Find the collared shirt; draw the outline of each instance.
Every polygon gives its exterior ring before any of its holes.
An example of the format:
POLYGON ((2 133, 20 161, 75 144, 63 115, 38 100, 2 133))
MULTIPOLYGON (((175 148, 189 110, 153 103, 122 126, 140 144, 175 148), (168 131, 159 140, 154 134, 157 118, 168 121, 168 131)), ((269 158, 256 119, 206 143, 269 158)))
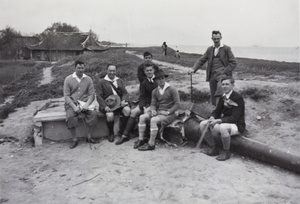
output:
POLYGON ((154 76, 153 74, 152 78, 147 78, 149 82, 154 83, 155 74, 154 76))
POLYGON ((222 97, 224 97, 222 98, 226 97, 226 99, 230 99, 229 98, 233 91, 232 90, 227 94, 224 93, 222 97))
POLYGON ((220 48, 224 46, 221 42, 220 45, 217 49, 217 47, 214 46, 216 45, 213 45, 214 49, 214 55, 215 57, 218 53, 220 48))
MULTIPOLYGON (((108 76, 107 74, 104 78, 106 80, 112 82, 113 86, 114 85, 117 89, 118 87, 117 81, 119 78, 115 76, 115 77, 112 81, 108 76)), ((118 95, 114 88, 112 87, 111 86, 114 95, 118 95)))
POLYGON ((76 73, 75 71, 72 75, 73 79, 74 78, 80 83, 83 78, 86 77, 87 77, 87 75, 83 73, 83 74, 82 78, 79 78, 76 73))
POLYGON ((161 95, 163 95, 165 90, 170 86, 170 84, 166 82, 165 83, 165 84, 163 88, 162 89, 159 85, 158 88, 158 90, 161 95))

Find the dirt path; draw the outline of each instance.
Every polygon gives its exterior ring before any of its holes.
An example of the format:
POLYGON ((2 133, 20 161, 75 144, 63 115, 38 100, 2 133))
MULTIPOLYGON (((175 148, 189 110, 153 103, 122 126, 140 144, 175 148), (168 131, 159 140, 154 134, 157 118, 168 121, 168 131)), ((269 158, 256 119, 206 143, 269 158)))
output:
MULTIPOLYGON (((158 141, 155 151, 141 152, 132 148, 135 139, 118 146, 104 139, 97 144, 90 146, 83 141, 73 150, 69 150, 69 141, 63 142, 52 142, 45 140, 43 145, 31 148, 29 143, 24 143, 24 138, 31 134, 33 113, 44 105, 48 101, 37 101, 10 114, 8 119, 4 120, 0 127, 1 134, 18 138, 20 142, 7 142, 0 144, 0 203, 23 203, 27 204, 43 203, 47 204, 58 203, 153 203, 211 203, 238 204, 259 203, 298 204, 300 199, 300 175, 292 172, 232 153, 231 159, 225 162, 218 162, 214 157, 210 157, 201 153, 192 153, 193 144, 187 147, 171 148, 158 141)), ((269 113, 269 107, 265 110, 260 110, 261 106, 247 100, 248 110, 247 122, 252 123, 251 130, 258 133, 256 137, 270 144, 299 152, 299 135, 295 123, 280 121, 280 126, 272 126, 278 119, 278 113, 269 113), (256 121, 256 114, 263 116, 262 120, 256 121)), ((280 109, 274 101, 270 106, 274 109, 280 109)), ((276 95, 281 99, 284 95, 276 95)))
POLYGON ((43 79, 41 81, 39 86, 51 83, 51 82, 53 79, 51 72, 52 72, 52 67, 54 66, 43 68, 43 79))

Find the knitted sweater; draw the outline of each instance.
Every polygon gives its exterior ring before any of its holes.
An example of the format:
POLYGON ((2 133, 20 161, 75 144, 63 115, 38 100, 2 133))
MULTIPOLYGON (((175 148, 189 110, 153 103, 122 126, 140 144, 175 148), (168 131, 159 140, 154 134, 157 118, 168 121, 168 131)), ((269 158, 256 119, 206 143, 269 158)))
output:
POLYGON ((88 76, 82 78, 80 82, 79 82, 71 75, 70 75, 65 79, 64 84, 64 89, 63 89, 65 101, 66 104, 69 105, 72 103, 74 104, 75 101, 79 100, 89 103, 87 104, 91 104, 95 98, 95 91, 92 79, 88 76))
POLYGON ((174 113, 180 106, 180 100, 178 91, 172 86, 170 86, 165 90, 163 95, 160 94, 158 88, 155 88, 152 93, 151 108, 151 110, 155 110, 160 111, 160 110, 169 111, 170 114, 174 113))

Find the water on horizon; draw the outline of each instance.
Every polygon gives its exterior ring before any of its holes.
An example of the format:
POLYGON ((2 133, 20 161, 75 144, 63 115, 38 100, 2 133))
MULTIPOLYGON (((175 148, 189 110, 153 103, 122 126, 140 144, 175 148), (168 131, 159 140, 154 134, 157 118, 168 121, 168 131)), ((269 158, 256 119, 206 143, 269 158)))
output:
MULTIPOLYGON (((237 58, 248 58, 259 59, 280 61, 291 62, 300 62, 299 52, 299 48, 293 47, 239 47, 231 46, 232 51, 237 58)), ((206 50, 208 46, 189 46, 181 45, 179 46, 169 46, 172 48, 181 52, 192 53, 203 54, 206 50)))
MULTIPOLYGON (((272 60, 282 62, 280 61, 289 62, 296 62, 300 63, 300 57, 299 48, 293 47, 243 47, 231 46, 231 48, 236 58, 250 58, 257 59, 272 60)), ((172 49, 177 50, 181 52, 190 53, 203 54, 206 50, 208 46, 185 45, 184 45, 169 45, 172 49)), ((153 46, 155 45, 131 45, 131 47, 144 47, 153 46)))

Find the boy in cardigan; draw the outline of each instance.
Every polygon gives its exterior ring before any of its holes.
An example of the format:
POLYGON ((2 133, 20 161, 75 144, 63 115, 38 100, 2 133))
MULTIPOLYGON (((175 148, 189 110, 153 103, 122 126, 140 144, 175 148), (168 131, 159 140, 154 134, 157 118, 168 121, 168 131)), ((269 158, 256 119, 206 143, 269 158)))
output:
POLYGON ((98 143, 92 137, 92 133, 94 129, 98 122, 97 115, 96 111, 92 110, 90 106, 95 98, 95 91, 92 79, 88 76, 84 74, 85 70, 85 66, 83 62, 79 61, 75 61, 75 72, 67 77, 64 82, 64 90, 63 88, 65 101, 66 118, 67 116, 66 124, 72 135, 73 142, 70 147, 71 149, 75 148, 78 144, 76 129, 78 126, 78 116, 84 114, 85 123, 88 125, 89 129, 88 128, 87 142, 94 143, 98 143))
POLYGON ((114 142, 115 136, 119 135, 119 114, 123 114, 121 123, 126 124, 131 111, 128 105, 128 95, 123 80, 116 76, 116 65, 108 65, 107 69, 107 73, 105 77, 97 82, 96 86, 96 90, 97 100, 99 104, 99 110, 106 115, 107 124, 110 134, 108 140, 110 142, 114 142), (121 101, 119 108, 115 109, 111 109, 105 101, 110 95, 118 95, 121 101))
POLYGON ((242 96, 233 90, 234 84, 234 79, 230 77, 226 77, 221 79, 222 87, 224 93, 218 103, 216 109, 212 113, 210 118, 201 122, 199 127, 202 133, 207 125, 208 125, 211 131, 211 134, 212 140, 214 143, 211 149, 206 154, 210 156, 217 156, 216 159, 220 161, 224 161, 230 158, 230 144, 231 136, 235 135, 239 135, 244 132, 246 126, 245 121, 245 109, 244 100, 242 96), (219 150, 216 146, 214 139, 220 136, 223 146, 220 156, 219 154, 219 150))
POLYGON ((158 125, 165 126, 171 123, 176 118, 175 111, 179 108, 180 104, 180 100, 178 91, 174 87, 169 85, 165 80, 168 75, 163 72, 163 70, 159 70, 155 75, 154 79, 159 86, 152 91, 152 96, 150 110, 151 111, 147 112, 140 116, 140 120, 138 125, 139 131, 139 139, 136 143, 134 147, 141 151, 154 150, 155 148, 155 141, 157 134, 159 130, 158 125), (147 144, 144 137, 146 129, 146 122, 150 121, 150 139, 147 144))

